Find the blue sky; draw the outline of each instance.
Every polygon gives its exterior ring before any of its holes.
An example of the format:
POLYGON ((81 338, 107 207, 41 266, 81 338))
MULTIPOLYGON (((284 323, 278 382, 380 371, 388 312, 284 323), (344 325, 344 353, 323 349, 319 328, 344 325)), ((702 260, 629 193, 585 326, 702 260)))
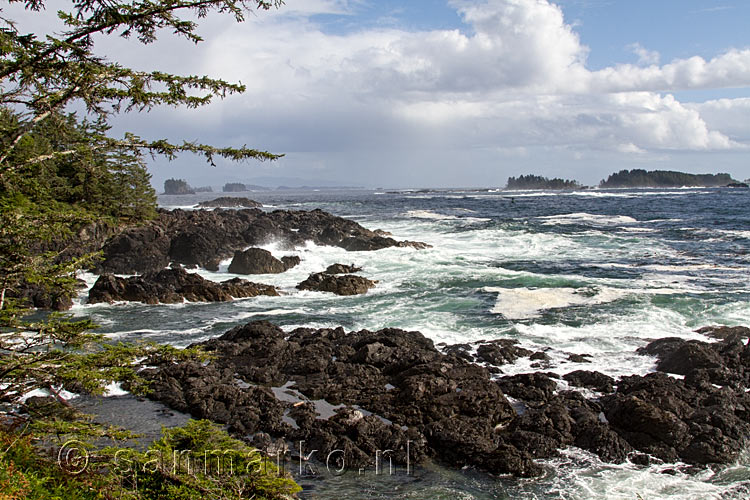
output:
POLYGON ((139 69, 160 69, 183 74, 206 74, 247 84, 248 92, 197 110, 163 109, 119 119, 115 131, 130 130, 150 138, 192 139, 224 145, 244 144, 287 154, 276 163, 208 166, 187 155, 172 163, 156 161, 151 166, 157 186, 167 177, 183 177, 195 185, 245 181, 264 176, 299 177, 309 183, 401 187, 503 186, 508 176, 527 173, 574 178, 590 185, 623 168, 667 169, 694 172, 727 172, 742 180, 750 176, 750 3, 746 0, 451 0, 445 1, 289 0, 277 11, 257 13, 240 25, 221 15, 200 21, 205 41, 197 46, 168 36, 145 48, 132 41, 104 39, 97 42, 102 54, 139 69))

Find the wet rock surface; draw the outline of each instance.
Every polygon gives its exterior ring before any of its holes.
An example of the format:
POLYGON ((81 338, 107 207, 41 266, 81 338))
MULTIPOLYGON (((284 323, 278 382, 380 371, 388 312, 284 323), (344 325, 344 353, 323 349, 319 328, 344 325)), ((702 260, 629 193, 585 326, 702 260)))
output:
POLYGON ((236 251, 228 269, 229 273, 244 274, 276 274, 284 272, 290 268, 300 263, 300 258, 293 256, 285 256, 281 260, 274 257, 269 251, 258 248, 251 248, 241 251, 236 251))
POLYGON ((353 221, 332 215, 321 210, 303 211, 280 210, 268 212, 255 208, 235 210, 160 210, 157 218, 145 225, 127 228, 109 238, 103 246, 103 260, 94 268, 98 273, 132 274, 158 271, 172 262, 188 267, 201 267, 211 270, 218 270, 219 261, 232 257, 236 251, 274 241, 280 241, 290 247, 303 244, 308 240, 320 245, 338 246, 352 251, 399 247, 426 248, 424 243, 395 240, 365 228, 353 221))
POLYGON ((421 333, 392 329, 346 333, 343 329, 319 329, 299 328, 287 333, 267 322, 251 322, 201 345, 216 356, 206 366, 190 361, 146 370, 154 391, 151 397, 192 415, 228 424, 233 432, 247 437, 278 438, 299 442, 323 455, 342 449, 340 458, 347 467, 373 467, 377 450, 392 449, 394 464, 417 463, 428 457, 459 467, 466 465, 497 473, 534 477, 543 471, 536 459, 554 456, 563 447, 576 446, 599 455, 604 461, 621 462, 628 458, 646 464, 654 460, 683 461, 689 464, 727 463, 736 459, 750 434, 750 397, 745 392, 750 361, 750 347, 735 337, 711 344, 669 339, 645 347, 643 353, 655 352, 665 359, 675 357, 685 362, 676 366, 687 373, 683 381, 661 372, 615 379, 597 372, 578 370, 561 377, 571 386, 587 387, 603 394, 594 398, 573 390, 562 390, 556 374, 539 372, 500 377, 494 381, 488 369, 473 362, 480 347, 495 359, 497 346, 519 348, 510 342, 486 342, 444 347, 440 353, 421 333), (706 359, 719 362, 717 367, 706 368, 706 359), (712 382, 720 373, 726 385, 712 382))
POLYGON ((210 201, 202 202, 196 205, 196 208, 259 208, 263 206, 260 202, 244 197, 239 197, 223 196, 210 201))
POLYGON ((108 274, 101 275, 89 292, 88 300, 90 304, 105 302, 128 301, 136 301, 148 304, 192 302, 224 302, 239 298, 267 295, 275 296, 279 295, 275 287, 235 278, 218 283, 207 280, 198 275, 179 268, 174 268, 127 278, 123 278, 108 274))
POLYGON ((354 265, 355 264, 348 265, 336 263, 327 267, 324 272, 328 274, 349 274, 358 272, 363 269, 354 265))
POLYGON ((347 274, 348 275, 336 275, 324 273, 315 273, 310 275, 307 279, 298 284, 296 288, 303 290, 331 292, 341 296, 364 294, 370 289, 376 286, 376 282, 360 276, 347 274))

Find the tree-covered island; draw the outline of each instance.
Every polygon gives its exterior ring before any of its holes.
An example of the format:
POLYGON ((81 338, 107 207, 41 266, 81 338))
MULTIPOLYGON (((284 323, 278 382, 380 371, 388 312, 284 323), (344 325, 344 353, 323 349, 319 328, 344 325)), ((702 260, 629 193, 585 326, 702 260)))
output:
POLYGON ((600 182, 599 187, 604 188, 629 188, 652 187, 715 187, 726 186, 733 183, 738 183, 727 173, 711 174, 692 174, 674 171, 666 171, 660 170, 648 171, 641 169, 624 170, 611 174, 607 179, 600 182))

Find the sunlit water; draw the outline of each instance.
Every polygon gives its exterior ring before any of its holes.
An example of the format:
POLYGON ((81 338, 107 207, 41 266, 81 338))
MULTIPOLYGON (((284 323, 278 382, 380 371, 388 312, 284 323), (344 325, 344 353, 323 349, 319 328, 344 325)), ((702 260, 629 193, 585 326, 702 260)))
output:
MULTIPOLYGON (((432 249, 391 248, 373 252, 352 252, 311 244, 289 251, 270 241, 265 247, 277 256, 300 255, 303 263, 283 274, 251 276, 254 281, 276 285, 284 294, 280 297, 259 297, 217 304, 144 305, 140 304, 88 305, 82 299, 73 312, 91 316, 101 327, 99 331, 117 339, 145 339, 182 346, 216 336, 235 326, 256 319, 271 320, 284 328, 341 326, 349 330, 395 327, 420 331, 437 343, 471 342, 484 339, 513 338, 529 349, 546 351, 552 361, 551 371, 563 374, 578 369, 597 370, 612 376, 652 371, 655 359, 634 354, 635 349, 658 337, 671 336, 709 340, 693 331, 702 325, 750 325, 750 191, 739 189, 672 189, 668 190, 593 190, 570 192, 489 192, 391 193, 367 191, 276 192, 242 193, 266 204, 266 210, 319 208, 357 221, 368 228, 391 231, 395 238, 425 241, 432 249), (336 262, 361 265, 363 275, 379 282, 367 295, 348 297, 295 290, 296 283, 336 262), (569 353, 591 354, 593 365, 569 362, 569 353)), ((317 479, 302 478, 308 498, 625 498, 747 498, 750 485, 750 460, 744 456, 737 465, 717 470, 690 470, 674 464, 650 467, 603 464, 591 455, 572 448, 548 463, 548 475, 531 481, 492 477, 472 470, 449 470, 436 466, 416 470, 412 474, 327 476, 317 479)), ((161 206, 186 208, 220 194, 160 197, 161 206)), ((228 260, 216 272, 198 271, 205 277, 216 281, 236 276, 226 272, 228 260)), ((533 371, 527 358, 502 369, 507 374, 533 371)), ((86 275, 90 285, 96 276, 86 275)))

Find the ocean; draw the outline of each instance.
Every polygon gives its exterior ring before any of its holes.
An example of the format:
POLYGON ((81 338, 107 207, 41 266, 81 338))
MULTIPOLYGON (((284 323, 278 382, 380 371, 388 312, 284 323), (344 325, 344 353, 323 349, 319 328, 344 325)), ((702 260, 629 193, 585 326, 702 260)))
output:
MULTIPOLYGON (((100 326, 98 332, 117 340, 143 339, 183 346, 211 338, 248 321, 266 319, 288 330, 301 326, 373 330, 388 327, 419 331, 440 345, 504 338, 517 339, 522 347, 547 353, 552 363, 545 371, 563 374, 582 368, 616 376, 653 372, 656 359, 634 353, 651 340, 668 336, 711 341, 694 330, 714 324, 750 326, 750 190, 723 188, 551 191, 451 190, 421 191, 323 190, 236 193, 263 202, 265 209, 324 210, 356 221, 367 228, 390 231, 394 238, 428 242, 431 249, 390 248, 372 252, 354 252, 311 244, 288 250, 275 241, 263 246, 277 256, 298 255, 302 264, 282 274, 252 276, 250 280, 275 285, 285 293, 279 297, 258 297, 226 303, 187 303, 175 305, 108 304, 86 305, 84 291, 74 307, 73 314, 90 316, 100 326), (363 267, 362 275, 379 282, 367 295, 345 297, 294 289, 310 274, 338 262, 363 267), (569 361, 570 353, 590 355, 591 364, 569 361)), ((643 465, 604 463, 591 454, 571 447, 548 461, 544 477, 523 480, 431 465, 416 469, 410 474, 350 474, 299 479, 305 488, 302 498, 328 499, 403 498, 468 499, 513 498, 548 499, 678 499, 746 498, 750 491, 750 449, 734 464, 720 468, 696 469, 679 464, 643 465)), ((159 196, 160 207, 186 209, 224 193, 202 193, 196 195, 159 196)), ((501 368, 506 375, 535 371, 527 357, 501 368)), ((203 277, 218 281, 231 278, 226 260, 216 272, 197 270, 203 277)), ((82 277, 92 286, 97 277, 88 273, 82 277)))

